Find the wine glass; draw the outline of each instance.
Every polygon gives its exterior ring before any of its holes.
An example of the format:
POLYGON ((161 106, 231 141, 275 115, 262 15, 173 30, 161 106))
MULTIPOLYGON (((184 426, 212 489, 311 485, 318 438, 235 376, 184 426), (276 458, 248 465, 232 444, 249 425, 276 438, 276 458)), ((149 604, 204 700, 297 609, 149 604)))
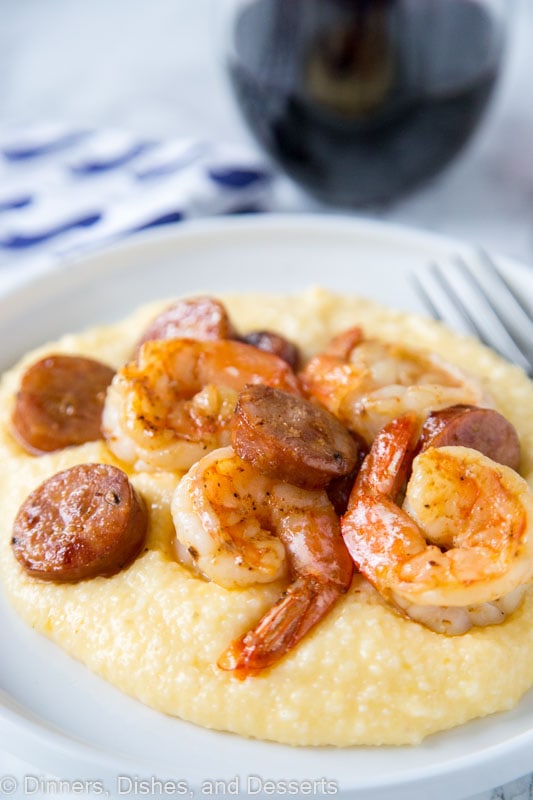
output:
POLYGON ((408 193, 440 172, 457 154, 475 131, 492 95, 500 71, 509 0, 224 0, 225 58, 232 86, 245 120, 258 142, 296 183, 323 202, 338 206, 358 208, 384 205, 408 193))

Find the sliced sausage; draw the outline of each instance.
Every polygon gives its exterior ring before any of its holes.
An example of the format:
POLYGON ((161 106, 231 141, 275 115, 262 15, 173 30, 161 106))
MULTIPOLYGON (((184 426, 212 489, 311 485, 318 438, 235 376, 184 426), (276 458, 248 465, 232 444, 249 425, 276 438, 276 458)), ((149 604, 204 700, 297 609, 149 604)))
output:
POLYGON ((239 338, 244 342, 252 345, 260 349, 274 354, 281 358, 289 364, 294 371, 298 369, 301 363, 301 355, 298 347, 293 343, 281 335, 270 331, 265 330, 251 332, 239 338))
POLYGON ((243 336, 239 335, 233 325, 225 308, 221 302, 208 296, 180 299, 160 313, 150 324, 144 332, 136 345, 135 354, 137 355, 141 347, 146 341, 164 339, 189 338, 203 340, 232 339, 252 345, 260 349, 274 354, 286 361, 294 371, 299 366, 301 359, 297 346, 281 335, 270 331, 255 331, 243 336))
POLYGON ((136 557, 144 544, 147 528, 147 512, 144 502, 132 486, 125 473, 113 466, 102 464, 82 464, 58 473, 47 480, 31 493, 22 505, 14 522, 12 544, 14 555, 27 573, 40 579, 63 582, 73 582, 97 576, 107 576, 117 572, 136 557))
POLYGON ((212 340, 236 338, 237 334, 222 303, 215 299, 208 296, 180 299, 161 312, 150 324, 142 335, 137 344, 135 352, 147 341, 154 340, 188 338, 203 340, 212 340))
POLYGON ((359 452, 357 443, 346 428, 332 415, 325 410, 283 391, 262 385, 249 385, 240 393, 232 423, 232 444, 239 456, 266 474, 283 481, 305 488, 317 488, 326 486, 332 479, 349 473, 355 468, 359 452))
POLYGON ((431 412, 422 427, 419 445, 419 449, 424 450, 431 446, 438 447, 449 445, 459 445, 476 449, 495 461, 517 470, 520 462, 520 444, 518 435, 513 425, 501 414, 497 410, 468 405, 455 405, 439 411, 431 412))
POLYGON ((106 392, 115 372, 108 366, 92 359, 79 356, 61 355, 51 355, 33 364, 23 375, 12 415, 12 432, 21 445, 31 454, 41 454, 101 438, 101 419, 106 392))

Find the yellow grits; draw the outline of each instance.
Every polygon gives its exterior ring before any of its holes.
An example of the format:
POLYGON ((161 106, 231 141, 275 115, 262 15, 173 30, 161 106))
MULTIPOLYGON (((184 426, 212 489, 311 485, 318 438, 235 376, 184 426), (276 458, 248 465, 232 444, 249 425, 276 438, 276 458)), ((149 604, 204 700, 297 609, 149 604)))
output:
MULTIPOLYGON (((522 605, 502 625, 476 629, 458 638, 439 635, 394 613, 360 577, 326 619, 274 668, 242 682, 216 668, 216 659, 232 639, 253 625, 280 593, 280 585, 229 591, 194 576, 174 560, 170 546, 173 531, 168 504, 179 475, 138 473, 129 475, 152 509, 146 551, 126 570, 110 578, 99 578, 70 585, 47 583, 26 576, 12 555, 10 544, 12 521, 29 491, 55 472, 84 461, 117 463, 102 441, 40 457, 27 456, 10 436, 8 425, 14 397, 23 368, 48 352, 87 354, 117 367, 129 358, 140 332, 159 307, 143 308, 124 322, 65 337, 34 352, 4 376, 0 388, 0 516, 2 523, 0 574, 5 591, 23 620, 122 690, 156 709, 208 727, 295 745, 415 744, 428 734, 460 724, 472 718, 511 708, 533 683, 533 590, 529 590, 522 605)), ((313 289, 298 297, 240 295, 224 298, 232 318, 241 331, 269 327, 300 343, 306 356, 321 349, 333 333, 361 323, 367 333, 432 350, 481 378, 501 411, 518 429, 524 454, 521 472, 533 485, 533 384, 521 373, 472 340, 454 335, 435 322, 391 311, 363 299, 313 289)))

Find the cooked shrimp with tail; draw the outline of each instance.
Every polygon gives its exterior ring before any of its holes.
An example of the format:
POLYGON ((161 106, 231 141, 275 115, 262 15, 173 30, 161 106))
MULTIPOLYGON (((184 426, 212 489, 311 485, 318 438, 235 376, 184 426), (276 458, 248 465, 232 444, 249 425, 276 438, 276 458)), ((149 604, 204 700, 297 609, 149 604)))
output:
POLYGON ((371 443, 379 430, 394 418, 406 412, 416 412, 422 421, 430 410, 434 411, 458 404, 491 405, 490 399, 477 379, 464 373, 435 354, 403 345, 365 337, 362 330, 356 327, 337 335, 323 352, 313 357, 299 376, 308 395, 321 403, 353 431, 371 443))
POLYGON ((137 360, 130 362, 117 372, 108 390, 103 412, 102 429, 110 449, 118 458, 140 470, 186 470, 206 453, 230 442, 229 426, 240 390, 247 384, 263 383, 299 395, 300 391, 297 379, 286 362, 274 355, 240 342, 226 340, 204 341, 192 339, 149 340, 142 345, 137 360))
POLYGON ((412 414, 395 419, 378 434, 356 480, 341 526, 344 539, 356 565, 386 600, 400 608, 409 616, 437 631, 449 634, 461 634, 473 626, 500 623, 520 602, 525 586, 533 578, 533 495, 526 481, 511 468, 498 464, 476 450, 460 446, 430 447, 412 460, 419 427, 416 416, 412 414), (402 508, 396 503, 407 477, 408 481, 402 508))
POLYGON ((207 578, 228 589, 273 581, 288 575, 290 583, 277 602, 249 632, 233 642, 219 658, 218 666, 242 679, 274 664, 299 643, 309 630, 321 620, 350 585, 353 571, 353 563, 341 536, 339 521, 325 491, 303 489, 261 474, 254 466, 244 461, 228 446, 211 453, 203 458, 183 477, 174 494, 171 510, 176 529, 178 559, 192 565, 207 578))

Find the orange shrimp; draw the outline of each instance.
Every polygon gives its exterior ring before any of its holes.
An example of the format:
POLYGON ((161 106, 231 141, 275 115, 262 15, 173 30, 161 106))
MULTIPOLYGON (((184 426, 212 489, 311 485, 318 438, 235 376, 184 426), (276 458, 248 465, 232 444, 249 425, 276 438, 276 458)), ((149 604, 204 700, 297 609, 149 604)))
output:
POLYGON ((339 520, 324 492, 299 489, 286 484, 290 489, 290 493, 315 495, 312 512, 291 514, 283 502, 273 510, 274 525, 277 533, 285 547, 292 582, 273 607, 267 612, 253 629, 231 643, 218 660, 218 665, 221 669, 230 670, 240 679, 253 675, 274 664, 297 645, 310 630, 323 619, 341 596, 349 589, 353 575, 354 565, 340 534, 339 520))
POLYGON ((451 634, 463 633, 474 625, 484 625, 502 621, 521 599, 523 588, 533 577, 533 496, 527 483, 513 469, 496 463, 476 450, 459 446, 429 448, 412 460, 419 427, 415 414, 396 418, 378 434, 358 476, 341 527, 344 539, 357 567, 386 599, 408 615, 436 631, 451 634), (410 471, 402 509, 396 502, 410 471))
POLYGON ((177 487, 172 502, 172 513, 176 528, 176 554, 219 585, 230 588, 277 580, 288 568, 290 584, 281 597, 252 630, 230 644, 218 660, 218 666, 242 679, 272 665, 297 645, 313 626, 320 622, 340 596, 349 588, 353 571, 353 563, 340 534, 339 521, 325 491, 303 489, 261 474, 255 467, 239 458, 230 446, 213 452, 194 465, 177 487))
POLYGON ((430 410, 437 410, 460 403, 490 405, 491 401, 477 380, 434 354, 396 343, 365 338, 361 329, 356 327, 337 335, 323 352, 313 357, 299 376, 307 394, 322 404, 349 428, 371 443, 378 431, 388 422, 406 412, 416 412, 422 421, 430 410))
POLYGON ((261 383, 300 395, 298 380, 286 362, 276 356, 244 343, 227 340, 202 341, 193 339, 148 340, 140 349, 138 359, 127 364, 117 372, 108 390, 103 412, 102 429, 109 447, 118 458, 140 470, 185 470, 211 450, 230 443, 230 423, 237 401, 238 393, 247 384, 261 383))

